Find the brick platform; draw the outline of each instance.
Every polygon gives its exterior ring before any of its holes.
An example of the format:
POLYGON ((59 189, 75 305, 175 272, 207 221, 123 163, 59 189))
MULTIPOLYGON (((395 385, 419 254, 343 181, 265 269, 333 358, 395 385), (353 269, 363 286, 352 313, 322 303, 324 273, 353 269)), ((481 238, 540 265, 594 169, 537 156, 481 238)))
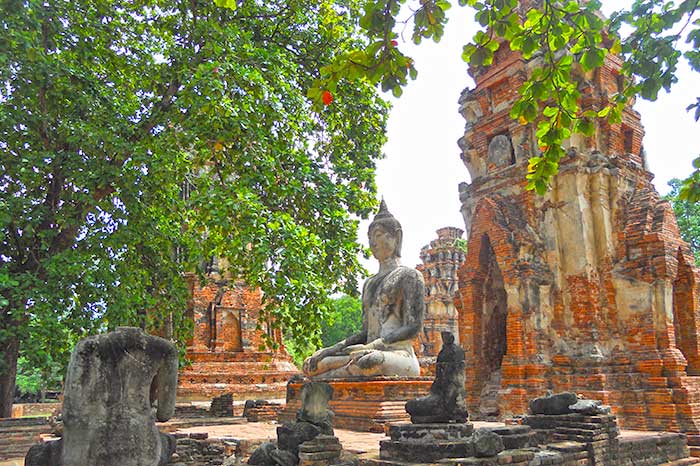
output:
POLYGON ((277 420, 281 411, 284 409, 284 404, 272 402, 265 400, 246 400, 242 416, 250 422, 260 422, 277 420))
MULTIPOLYGON (((387 425, 391 423, 410 422, 410 418, 405 409, 406 401, 425 395, 429 392, 432 382, 432 378, 422 377, 415 378, 403 377, 378 377, 374 378, 338 379, 324 380, 333 387, 333 394, 330 404, 330 408, 335 414, 333 422, 334 427, 346 429, 370 432, 384 432, 387 425)), ((296 412, 301 406, 300 394, 303 381, 289 382, 287 389, 287 405, 279 415, 280 422, 293 421, 296 417, 296 412)))
POLYGON ((14 458, 23 458, 31 446, 41 441, 41 436, 50 433, 52 429, 48 422, 47 418, 0 418, 0 461, 7 460, 14 458))
POLYGON ((291 376, 298 373, 296 367, 285 357, 281 357, 274 353, 262 352, 219 353, 189 353, 188 357, 193 360, 192 366, 180 370, 178 382, 178 400, 183 401, 208 400, 227 393, 233 393, 236 401, 253 398, 272 399, 283 398, 287 382, 291 376))
POLYGON ((187 313, 194 322, 195 328, 193 338, 188 344, 186 357, 192 364, 180 370, 178 381, 178 401, 202 401, 233 392, 235 401, 250 399, 283 399, 287 381, 294 375, 299 373, 283 345, 280 331, 269 325, 258 328, 258 318, 262 307, 260 290, 251 288, 239 281, 222 278, 219 272, 213 271, 206 282, 202 284, 193 276, 189 276, 191 299, 187 313), (274 351, 260 351, 265 342, 265 335, 280 346, 274 351))

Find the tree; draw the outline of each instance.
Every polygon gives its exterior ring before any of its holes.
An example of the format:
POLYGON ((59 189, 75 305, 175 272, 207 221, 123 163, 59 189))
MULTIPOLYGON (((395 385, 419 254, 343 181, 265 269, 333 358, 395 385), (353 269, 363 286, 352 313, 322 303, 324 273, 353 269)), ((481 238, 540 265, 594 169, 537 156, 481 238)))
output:
MULTIPOLYGON (((698 0, 636 0, 628 10, 619 11, 606 20, 598 13, 600 0, 458 0, 459 5, 473 8, 477 22, 483 27, 464 48, 462 58, 472 67, 489 66, 498 48, 507 47, 533 62, 534 70, 520 90, 521 97, 512 107, 511 116, 524 124, 536 122, 539 151, 531 157, 527 176, 528 188, 542 194, 547 190, 549 181, 557 172, 560 159, 566 154, 561 143, 575 132, 592 135, 596 120, 606 118, 611 122, 620 122, 622 110, 637 96, 654 101, 661 89, 669 90, 677 80, 675 73, 680 58, 685 58, 693 70, 700 71, 700 24, 698 0), (623 89, 603 107, 582 111, 577 77, 602 66, 608 54, 621 54, 624 60, 622 74, 625 79, 623 89), (625 37, 618 35, 623 26, 633 31, 625 37)), ((439 41, 443 33, 451 3, 446 0, 369 0, 359 23, 369 40, 367 45, 347 52, 321 69, 321 77, 308 93, 320 109, 324 90, 335 93, 339 83, 366 79, 399 97, 409 78, 417 77, 415 62, 400 51, 399 29, 413 22, 412 40, 416 43, 428 38, 439 41), (404 3, 410 12, 407 18, 400 19, 404 3)), ((679 196, 692 201, 700 201, 700 157, 694 161, 695 170, 685 182, 679 196)), ((700 96, 686 108, 694 111, 696 121, 700 118, 700 96)))
POLYGON ((56 364, 52 361, 51 356, 47 354, 48 360, 40 368, 25 357, 18 358, 18 369, 16 381, 17 391, 22 395, 29 395, 37 398, 44 403, 47 390, 53 390, 60 391, 64 374, 64 368, 61 364, 56 364))
POLYGON ((322 322, 321 329, 321 342, 323 347, 329 347, 355 333, 359 332, 362 328, 362 303, 360 299, 349 295, 345 295, 338 298, 333 299, 331 305, 331 309, 326 319, 322 322))
POLYGON ((331 299, 328 313, 324 316, 324 320, 321 322, 320 335, 320 342, 316 341, 312 341, 307 344, 301 344, 293 338, 285 338, 285 346, 292 357, 297 367, 301 368, 303 361, 321 347, 329 347, 351 335, 358 332, 362 329, 362 303, 359 298, 349 295, 343 295, 339 297, 331 299))
POLYGON ((679 195, 683 186, 681 180, 673 179, 668 183, 672 190, 664 198, 672 204, 676 217, 682 239, 689 244, 695 258, 696 264, 700 264, 700 204, 681 199, 679 195))
MULTIPOLYGON (((369 83, 341 84, 332 104, 314 114, 305 95, 322 64, 353 48, 362 47, 352 17, 359 15, 356 0, 246 2, 237 8, 220 8, 212 2, 9 0, 0 4, 0 271, 0 417, 9 416, 19 351, 30 359, 34 349, 42 347, 54 363, 64 363, 73 341, 87 334, 125 324, 146 326, 173 319, 176 339, 187 332, 182 316, 187 293, 183 275, 214 255, 226 258, 238 277, 264 291, 266 308, 260 319, 275 317, 275 324, 302 342, 317 331, 330 294, 355 289, 358 264, 357 222, 350 215, 366 217, 375 205, 374 165, 382 150, 387 107, 369 83)), ((35 358, 32 362, 40 367, 48 358, 35 358)))

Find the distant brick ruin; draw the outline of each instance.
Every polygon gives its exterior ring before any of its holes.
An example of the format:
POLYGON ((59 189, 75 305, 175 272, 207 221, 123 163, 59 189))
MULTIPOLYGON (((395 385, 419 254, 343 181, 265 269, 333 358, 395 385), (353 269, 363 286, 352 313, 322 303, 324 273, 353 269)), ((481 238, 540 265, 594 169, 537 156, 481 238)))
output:
POLYGON ((202 285, 194 275, 189 277, 191 297, 187 314, 194 322, 194 332, 192 340, 188 342, 186 356, 193 364, 179 371, 178 400, 206 400, 228 393, 233 393, 236 400, 264 398, 283 398, 289 378, 298 372, 282 343, 282 336, 279 329, 274 329, 268 324, 262 330, 256 327, 262 304, 260 290, 251 288, 240 281, 225 279, 217 272, 209 274, 207 282, 202 285), (265 333, 280 346, 277 350, 263 349, 265 333))
POLYGON ((458 315, 453 300, 458 288, 457 271, 465 259, 465 252, 457 246, 457 241, 462 238, 463 230, 453 227, 445 227, 437 230, 438 238, 421 248, 420 257, 424 264, 417 265, 416 269, 422 273, 425 281, 426 294, 425 298, 426 308, 423 331, 418 339, 416 351, 421 361, 421 369, 431 369, 442 344, 441 331, 448 331, 458 337, 458 315))
MULTIPOLYGON (((465 135, 458 141, 473 182, 460 184, 460 196, 468 237, 466 262, 460 269, 456 305, 459 312, 459 336, 467 355, 467 385, 469 411, 474 414, 502 416, 527 412, 527 401, 548 391, 570 390, 611 405, 624 428, 687 432, 692 452, 700 455, 700 367, 698 274, 688 245, 681 240, 671 205, 661 199, 651 183, 653 175, 647 171, 642 143, 643 131, 639 114, 630 107, 624 111, 621 124, 599 123, 593 137, 574 135, 568 143, 568 156, 560 162, 560 172, 544 197, 525 190, 527 159, 537 153, 536 124, 521 125, 508 115, 520 87, 539 60, 526 61, 503 44, 490 67, 470 70, 477 87, 465 90, 460 98, 460 111, 466 120, 465 135)), ((578 72, 583 109, 600 109, 622 86, 620 57, 608 55, 602 68, 589 73, 578 72)))

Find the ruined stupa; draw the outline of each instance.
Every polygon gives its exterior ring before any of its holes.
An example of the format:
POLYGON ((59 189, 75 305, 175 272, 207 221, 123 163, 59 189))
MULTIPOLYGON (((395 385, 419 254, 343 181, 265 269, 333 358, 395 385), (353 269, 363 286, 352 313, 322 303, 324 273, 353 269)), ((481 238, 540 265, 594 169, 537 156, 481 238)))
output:
POLYGON ((423 328, 423 332, 418 337, 416 350, 421 366, 422 374, 432 373, 434 363, 441 346, 441 332, 447 331, 458 337, 458 314, 453 302, 458 286, 457 271, 465 259, 465 251, 460 247, 463 240, 463 230, 455 227, 444 227, 437 230, 437 238, 431 241, 421 249, 420 256, 422 263, 415 267, 422 273, 425 281, 425 305, 426 309, 423 328))
POLYGON ((189 276, 191 299, 188 305, 187 316, 194 321, 194 332, 192 340, 188 342, 186 356, 192 364, 181 369, 179 374, 178 401, 201 401, 232 392, 236 400, 257 399, 284 399, 287 380, 298 372, 283 344, 281 331, 268 323, 261 328, 257 326, 262 304, 262 295, 260 291, 232 278, 224 271, 225 267, 217 262, 202 284, 193 274, 189 276), (265 335, 279 346, 274 350, 265 345, 265 335))
MULTIPOLYGON (((644 131, 638 113, 630 106, 623 111, 621 124, 598 120, 594 136, 573 135, 566 143, 568 153, 544 197, 525 189, 528 158, 538 154, 535 123, 522 125, 508 116, 510 108, 538 59, 525 60, 503 43, 490 67, 470 69, 477 86, 462 93, 459 110, 466 120, 465 135, 459 142, 472 182, 460 185, 460 198, 468 237, 467 258, 459 273, 459 288, 456 304, 460 314, 459 337, 467 355, 468 410, 477 415, 484 404, 493 406, 500 417, 527 412, 527 400, 551 391, 573 391, 611 406, 625 428, 687 432, 691 449, 700 449, 700 348, 698 342, 698 274, 688 245, 681 239, 671 205, 659 197, 651 182, 653 175, 647 170, 642 142, 644 131)), ((623 86, 620 57, 608 55, 602 68, 586 73, 576 69, 583 109, 601 109, 623 86)))

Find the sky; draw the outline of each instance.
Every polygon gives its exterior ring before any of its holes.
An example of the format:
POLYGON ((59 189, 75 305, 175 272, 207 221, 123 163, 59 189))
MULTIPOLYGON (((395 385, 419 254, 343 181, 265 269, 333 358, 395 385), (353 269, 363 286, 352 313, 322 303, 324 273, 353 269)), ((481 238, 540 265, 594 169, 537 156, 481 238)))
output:
MULTIPOLYGON (((399 39, 399 48, 414 59, 419 72, 416 81, 410 81, 399 99, 388 98, 393 104, 388 123, 388 141, 384 149, 385 158, 378 163, 376 180, 379 196, 384 198, 389 209, 402 224, 403 234, 402 264, 413 267, 421 263, 419 256, 421 247, 437 237, 436 229, 446 226, 465 227, 461 214, 458 190, 459 182, 470 182, 469 174, 461 159, 457 141, 464 133, 464 120, 458 112, 458 99, 462 90, 475 84, 467 72, 467 67, 460 57, 462 48, 478 29, 468 8, 456 7, 457 1, 448 13, 450 20, 440 44, 427 41, 415 47, 410 39, 410 27, 406 28, 403 40, 399 39)), ((655 174, 654 183, 661 195, 668 192, 668 181, 673 178, 684 178, 692 171, 691 160, 700 155, 700 126, 685 109, 700 93, 700 77, 684 65, 679 72, 679 81, 668 95, 663 90, 656 102, 637 101, 634 108, 641 113, 646 132, 644 142, 650 171, 655 174)), ((604 0, 603 12, 607 14, 626 5, 623 1, 612 2, 604 0)), ((359 230, 360 241, 367 245, 366 234, 369 220, 361 222, 359 230)), ((377 261, 363 261, 370 273, 376 273, 377 261)))

